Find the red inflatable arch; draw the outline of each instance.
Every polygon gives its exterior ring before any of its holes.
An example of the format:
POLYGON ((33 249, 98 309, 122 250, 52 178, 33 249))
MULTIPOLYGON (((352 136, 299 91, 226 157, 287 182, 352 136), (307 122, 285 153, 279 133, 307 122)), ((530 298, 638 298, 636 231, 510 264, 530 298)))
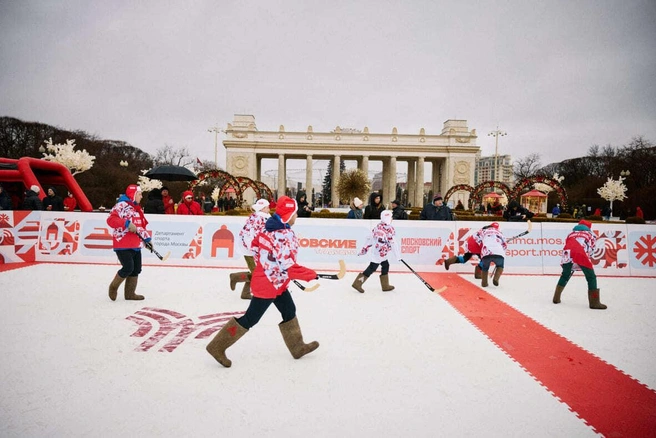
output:
POLYGON ((0 158, 0 182, 22 182, 24 186, 28 188, 34 185, 39 187, 39 198, 42 199, 46 196, 43 186, 58 185, 63 185, 73 194, 81 211, 89 212, 93 211, 93 207, 67 167, 59 163, 28 157, 23 157, 19 159, 0 158))

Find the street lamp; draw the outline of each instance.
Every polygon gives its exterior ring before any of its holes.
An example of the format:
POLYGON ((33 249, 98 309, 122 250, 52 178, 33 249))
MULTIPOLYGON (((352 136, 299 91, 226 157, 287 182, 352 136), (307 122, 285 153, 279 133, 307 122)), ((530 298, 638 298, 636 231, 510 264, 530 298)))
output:
POLYGON ((506 136, 507 134, 506 132, 502 131, 499 130, 498 125, 496 130, 489 133, 488 132, 488 136, 494 136, 495 138, 495 168, 494 166, 495 174, 495 180, 502 181, 502 179, 499 179, 498 174, 498 140, 499 136, 506 136))
POLYGON ((620 176, 626 177, 630 175, 630 171, 628 170, 623 170, 620 172, 620 176))
POLYGON ((219 126, 215 126, 208 129, 208 132, 214 132, 215 134, 215 168, 218 169, 218 133, 222 131, 217 127, 219 126))

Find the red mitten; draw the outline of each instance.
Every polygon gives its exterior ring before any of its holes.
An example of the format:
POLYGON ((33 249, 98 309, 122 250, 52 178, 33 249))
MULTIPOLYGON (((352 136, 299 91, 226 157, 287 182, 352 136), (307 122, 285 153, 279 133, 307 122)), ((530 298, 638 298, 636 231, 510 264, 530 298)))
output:
POLYGON ((290 279, 294 280, 294 279, 298 280, 309 281, 313 280, 317 278, 317 273, 313 270, 302 266, 297 264, 295 264, 288 269, 287 272, 290 279))

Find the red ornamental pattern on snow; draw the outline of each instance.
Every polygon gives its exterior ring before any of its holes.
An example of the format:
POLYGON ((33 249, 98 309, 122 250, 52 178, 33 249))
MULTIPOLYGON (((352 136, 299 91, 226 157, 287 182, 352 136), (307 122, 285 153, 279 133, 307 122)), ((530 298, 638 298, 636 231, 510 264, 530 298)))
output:
POLYGON ((643 265, 651 267, 649 268, 656 266, 656 236, 648 235, 640 237, 636 242, 633 251, 635 253, 636 257, 641 263, 643 265))
POLYGON ((130 336, 135 337, 146 338, 140 345, 136 347, 135 351, 145 352, 151 350, 159 344, 165 344, 156 351, 161 352, 171 352, 191 336, 197 339, 205 339, 217 332, 233 317, 241 317, 245 311, 215 313, 198 317, 199 322, 195 322, 185 315, 168 309, 145 307, 133 315, 126 317, 127 320, 134 322, 138 325, 137 330, 130 336))

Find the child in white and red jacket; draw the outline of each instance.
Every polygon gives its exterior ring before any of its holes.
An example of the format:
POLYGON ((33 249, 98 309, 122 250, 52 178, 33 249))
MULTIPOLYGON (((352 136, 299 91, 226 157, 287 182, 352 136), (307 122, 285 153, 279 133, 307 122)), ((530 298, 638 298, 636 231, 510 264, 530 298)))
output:
POLYGON ((380 216, 381 220, 373 229, 371 234, 367 238, 365 245, 360 251, 358 255, 364 255, 373 247, 370 257, 371 261, 368 267, 361 273, 357 276, 351 287, 364 294, 363 284, 377 269, 380 264, 381 268, 380 283, 383 291, 390 291, 395 288, 389 284, 389 263, 388 259, 391 252, 397 261, 401 259, 400 252, 395 236, 395 228, 391 225, 393 218, 393 212, 390 210, 383 210, 380 216))
POLYGON ((144 296, 135 294, 139 275, 142 269, 142 262, 141 249, 143 245, 142 238, 151 250, 150 241, 151 239, 146 229, 148 223, 139 204, 143 196, 141 189, 138 185, 128 185, 124 194, 120 195, 117 203, 111 210, 106 222, 113 230, 113 248, 122 266, 116 274, 109 287, 109 296, 112 301, 116 300, 118 289, 125 279, 126 283, 124 292, 126 300, 143 300, 144 296))
POLYGON ((499 281, 504 269, 504 255, 507 248, 506 239, 499 230, 499 224, 494 221, 491 226, 482 230, 480 235, 481 239, 480 251, 481 261, 481 283, 482 287, 488 287, 488 273, 491 262, 495 264, 495 269, 493 283, 495 286, 499 286, 499 281))
POLYGON ((255 252, 251 248, 252 241, 260 232, 264 231, 267 220, 271 217, 269 213, 269 202, 265 199, 260 199, 251 206, 253 212, 249 217, 239 234, 240 239, 244 253, 244 258, 247 264, 249 270, 230 274, 230 284, 231 290, 235 290, 236 283, 244 282, 241 295, 241 299, 251 299, 250 284, 252 273, 255 269, 256 265, 254 259, 255 252))
POLYGON ((255 254, 256 267, 252 275, 251 284, 252 299, 244 315, 237 319, 233 318, 221 329, 205 349, 220 363, 225 367, 231 367, 231 361, 225 356, 225 351, 245 334, 252 327, 257 324, 270 305, 274 304, 281 314, 282 320, 279 327, 286 345, 294 358, 297 359, 315 350, 320 344, 315 341, 305 344, 296 315, 296 308, 287 286, 294 279, 309 281, 317 278, 317 272, 297 264, 296 259, 299 248, 299 240, 291 229, 297 216, 297 204, 294 199, 284 196, 277 200, 275 213, 267 220, 264 231, 258 234, 253 240, 251 246, 255 254))

